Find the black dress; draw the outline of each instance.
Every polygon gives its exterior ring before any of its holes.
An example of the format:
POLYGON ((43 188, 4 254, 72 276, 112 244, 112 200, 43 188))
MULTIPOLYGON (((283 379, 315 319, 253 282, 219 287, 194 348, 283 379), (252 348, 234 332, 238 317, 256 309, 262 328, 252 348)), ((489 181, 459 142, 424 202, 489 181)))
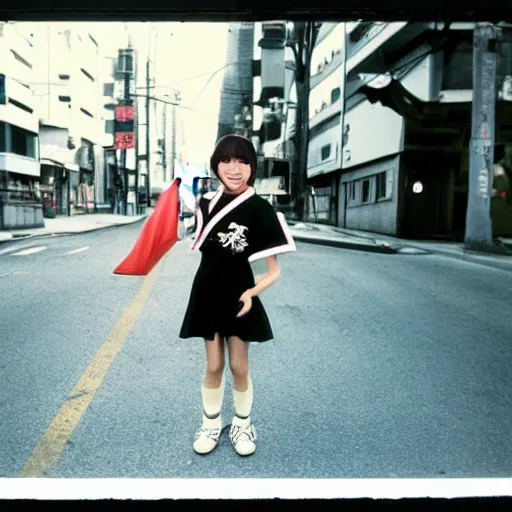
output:
POLYGON ((247 191, 239 195, 226 194, 221 187, 211 200, 202 198, 196 211, 197 221, 196 236, 191 249, 202 251, 201 261, 193 282, 190 297, 180 332, 180 338, 198 337, 211 340, 218 331, 222 337, 237 336, 247 342, 264 342, 273 338, 273 332, 267 315, 259 297, 253 297, 251 310, 242 318, 237 318, 239 299, 243 292, 256 285, 250 262, 272 255, 295 251, 296 248, 283 215, 279 213, 264 199, 256 195, 254 188, 250 187, 247 191))

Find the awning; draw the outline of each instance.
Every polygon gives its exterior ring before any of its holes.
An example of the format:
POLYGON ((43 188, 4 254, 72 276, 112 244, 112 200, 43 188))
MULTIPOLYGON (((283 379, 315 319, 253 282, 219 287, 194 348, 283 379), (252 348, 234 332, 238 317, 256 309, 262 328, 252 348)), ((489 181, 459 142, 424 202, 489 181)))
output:
POLYGON ((53 166, 62 167, 70 171, 77 172, 79 172, 79 168, 78 164, 77 164, 66 162, 63 163, 49 158, 44 158, 40 159, 40 164, 43 165, 49 165, 53 166))

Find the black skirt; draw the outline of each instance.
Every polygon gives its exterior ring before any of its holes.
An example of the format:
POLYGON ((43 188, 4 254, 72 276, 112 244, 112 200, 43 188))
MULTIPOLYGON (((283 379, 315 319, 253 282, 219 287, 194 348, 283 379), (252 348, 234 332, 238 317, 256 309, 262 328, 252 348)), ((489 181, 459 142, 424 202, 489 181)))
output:
POLYGON ((268 317, 261 301, 258 297, 253 297, 251 310, 242 318, 237 318, 239 298, 246 290, 255 286, 254 276, 249 261, 226 261, 203 251, 201 262, 194 279, 187 308, 180 332, 179 337, 183 339, 197 337, 209 340, 214 339, 215 333, 219 333, 222 337, 236 336, 247 342, 263 342, 273 339, 273 334, 268 317))

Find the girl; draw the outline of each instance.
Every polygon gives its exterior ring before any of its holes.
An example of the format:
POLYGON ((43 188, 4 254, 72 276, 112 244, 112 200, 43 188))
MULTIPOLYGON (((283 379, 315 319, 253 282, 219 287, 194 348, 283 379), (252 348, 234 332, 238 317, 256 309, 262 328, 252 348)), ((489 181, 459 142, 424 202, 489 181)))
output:
POLYGON ((253 388, 249 370, 248 352, 249 342, 264 342, 273 339, 273 333, 265 310, 258 295, 280 278, 280 269, 276 255, 297 250, 283 215, 276 212, 270 204, 255 193, 254 185, 257 160, 256 153, 250 141, 239 135, 227 135, 218 141, 210 160, 210 166, 220 182, 219 188, 211 198, 202 197, 196 210, 197 222, 196 236, 191 249, 202 251, 201 262, 194 279, 188 305, 180 332, 180 338, 202 337, 205 341, 206 353, 206 368, 202 390, 203 421, 195 437, 193 448, 199 454, 208 454, 218 445, 222 427, 221 412, 224 390, 225 341, 229 351, 229 362, 234 384, 233 394, 235 411, 229 433, 230 440, 236 452, 244 457, 255 452, 255 431, 250 417, 253 400, 253 388), (268 272, 255 282, 251 266, 252 262, 263 258, 267 261, 268 272))

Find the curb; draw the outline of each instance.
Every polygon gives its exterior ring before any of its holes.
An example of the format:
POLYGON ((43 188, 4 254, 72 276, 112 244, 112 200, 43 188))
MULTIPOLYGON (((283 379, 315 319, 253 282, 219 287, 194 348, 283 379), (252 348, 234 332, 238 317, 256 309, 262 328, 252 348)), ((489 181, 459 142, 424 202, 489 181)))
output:
POLYGON ((292 233, 292 238, 296 241, 319 245, 350 249, 359 251, 389 254, 396 254, 398 251, 390 246, 382 245, 372 245, 360 243, 344 242, 345 241, 330 239, 310 238, 306 236, 292 233))
POLYGON ((22 235, 23 236, 12 236, 10 239, 0 240, 0 244, 7 242, 12 242, 26 240, 32 240, 36 239, 53 237, 77 235, 94 232, 102 230, 112 229, 134 224, 145 221, 147 219, 147 215, 146 217, 129 222, 124 223, 107 225, 84 230, 82 231, 59 232, 57 233, 51 232, 47 233, 22 235))

